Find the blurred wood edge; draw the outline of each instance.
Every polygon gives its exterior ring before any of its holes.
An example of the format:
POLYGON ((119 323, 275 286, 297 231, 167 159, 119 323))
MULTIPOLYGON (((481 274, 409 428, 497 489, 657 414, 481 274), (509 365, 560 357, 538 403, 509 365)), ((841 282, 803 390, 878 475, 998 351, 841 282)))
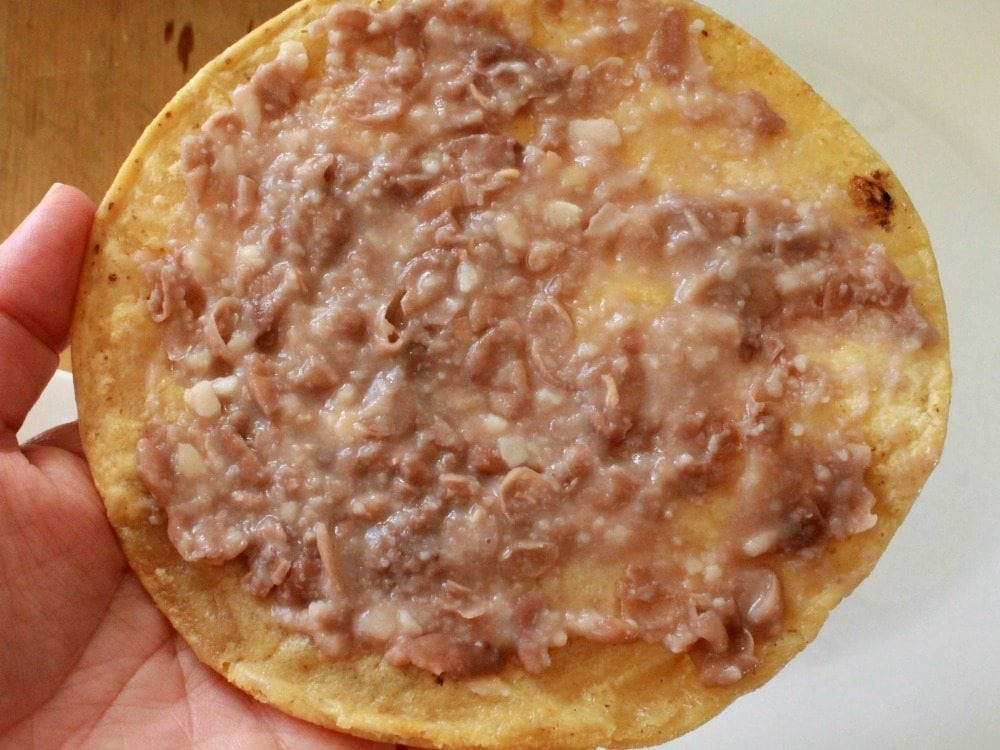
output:
MULTIPOLYGON (((291 0, 230 0, 224 3, 193 0, 94 0, 82 3, 60 0, 33 0, 29 2, 0 2, 0 196, 0 236, 6 237, 55 181, 76 185, 98 202, 143 129, 175 92, 204 64, 248 31, 292 4, 291 0)), ((70 354, 63 352, 59 367, 70 369, 70 354)))

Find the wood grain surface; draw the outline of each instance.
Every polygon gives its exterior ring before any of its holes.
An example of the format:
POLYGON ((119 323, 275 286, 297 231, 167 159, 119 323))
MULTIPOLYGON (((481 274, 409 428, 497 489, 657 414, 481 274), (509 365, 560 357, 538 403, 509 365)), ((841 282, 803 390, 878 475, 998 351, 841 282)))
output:
POLYGON ((198 68, 248 31, 291 4, 291 0, 123 0, 5 0, 0 3, 0 189, 0 234, 5 237, 54 181, 73 183, 98 201, 144 127, 177 90, 198 68))
POLYGON ((5 237, 55 181, 77 185, 98 202, 145 126, 172 96, 201 66, 251 29, 292 4, 287 0, 0 0, 0 237, 5 237))

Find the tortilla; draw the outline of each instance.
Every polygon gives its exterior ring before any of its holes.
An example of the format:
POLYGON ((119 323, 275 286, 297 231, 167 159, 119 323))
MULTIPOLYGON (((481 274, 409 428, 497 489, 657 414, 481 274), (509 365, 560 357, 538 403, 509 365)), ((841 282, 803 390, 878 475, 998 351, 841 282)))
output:
MULTIPOLYGON (((704 24, 700 47, 721 89, 759 91, 788 124, 784 132, 755 151, 755 159, 734 158, 732 141, 704 132, 696 152, 684 132, 674 137, 643 129, 625 135, 625 149, 638 161, 647 156, 665 188, 700 193, 773 184, 802 201, 830 195, 855 221, 854 229, 863 242, 878 242, 913 285, 912 296, 918 310, 939 334, 935 343, 896 355, 857 341, 812 352, 830 369, 845 370, 859 363, 903 373, 896 386, 840 395, 830 409, 848 412, 866 399, 862 428, 875 456, 865 478, 876 499, 877 525, 869 531, 827 545, 810 565, 779 564, 786 605, 784 634, 759 646, 760 667, 731 686, 705 687, 688 658, 647 643, 605 645, 575 640, 553 651, 551 667, 532 675, 511 661, 498 674, 443 682, 421 669, 391 667, 376 654, 331 660, 304 635, 287 632, 269 616, 270 604, 247 593, 240 584, 246 566, 239 560, 216 566, 183 562, 167 539, 164 525, 150 524, 151 501, 137 475, 136 448, 147 414, 147 393, 157 392, 160 403, 181 405, 180 386, 168 378, 150 380, 150 362, 165 366, 158 330, 146 309, 150 286, 139 266, 182 233, 186 189, 179 162, 180 140, 229 103, 230 92, 276 55, 281 42, 298 38, 317 56, 322 42, 309 36, 307 26, 327 13, 329 5, 304 1, 262 26, 211 62, 186 85, 147 128, 104 198, 93 229, 79 293, 72 344, 82 439, 95 481, 133 569, 160 608, 201 659, 242 690, 293 715, 362 737, 427 747, 531 748, 651 745, 675 737, 708 720, 737 697, 762 685, 814 637, 831 609, 871 571, 940 456, 951 390, 945 309, 929 238, 912 204, 888 166, 855 131, 779 59, 736 27, 694 3, 676 2, 704 24)), ((537 45, 560 54, 587 18, 587 4, 566 2, 561 13, 551 13, 552 4, 504 2, 499 10, 510 17, 532 17, 537 45)))

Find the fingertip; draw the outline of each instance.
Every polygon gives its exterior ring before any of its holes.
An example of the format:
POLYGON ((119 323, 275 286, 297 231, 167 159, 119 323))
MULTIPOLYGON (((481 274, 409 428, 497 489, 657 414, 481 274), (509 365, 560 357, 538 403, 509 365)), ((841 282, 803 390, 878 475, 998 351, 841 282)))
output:
POLYGON ((95 209, 89 197, 76 188, 58 183, 51 187, 36 207, 0 246, 0 423, 13 431, 17 429, 57 365, 59 351, 66 346, 80 273, 95 209))
POLYGON ((56 182, 26 218, 0 246, 0 311, 7 314, 55 352, 65 346, 78 278, 95 210, 93 202, 82 190, 56 182))
POLYGON ((93 222, 97 207, 87 194, 77 187, 59 182, 53 182, 31 214, 38 212, 61 217, 62 231, 77 237, 82 237, 84 244, 90 232, 90 226, 93 222))

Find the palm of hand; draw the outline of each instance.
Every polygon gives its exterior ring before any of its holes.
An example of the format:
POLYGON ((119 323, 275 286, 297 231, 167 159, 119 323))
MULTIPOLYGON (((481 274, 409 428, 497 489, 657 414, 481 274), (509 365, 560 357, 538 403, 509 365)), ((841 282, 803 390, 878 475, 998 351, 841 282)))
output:
POLYGON ((77 274, 94 207, 80 192, 61 187, 52 190, 24 224, 0 248, 0 747, 133 746, 140 740, 166 747, 274 747, 375 748, 375 744, 342 736, 286 716, 244 695, 198 661, 153 604, 125 563, 83 458, 75 423, 55 429, 21 450, 14 432, 56 366, 56 352, 66 339, 77 274))
MULTIPOLYGON (((149 599, 127 567, 107 522, 83 459, 74 453, 49 445, 29 446, 23 455, 9 444, 0 458, 0 493, 5 511, 0 518, 0 586, 6 592, 0 604, 0 619, 4 624, 2 671, 0 675, 0 745, 53 747, 79 744, 101 746, 146 736, 169 747, 232 744, 239 747, 290 745, 297 747, 365 747, 367 743, 343 738, 290 718, 243 695, 198 661, 149 599)), ((67 442, 76 426, 69 426, 46 441, 67 442)))

